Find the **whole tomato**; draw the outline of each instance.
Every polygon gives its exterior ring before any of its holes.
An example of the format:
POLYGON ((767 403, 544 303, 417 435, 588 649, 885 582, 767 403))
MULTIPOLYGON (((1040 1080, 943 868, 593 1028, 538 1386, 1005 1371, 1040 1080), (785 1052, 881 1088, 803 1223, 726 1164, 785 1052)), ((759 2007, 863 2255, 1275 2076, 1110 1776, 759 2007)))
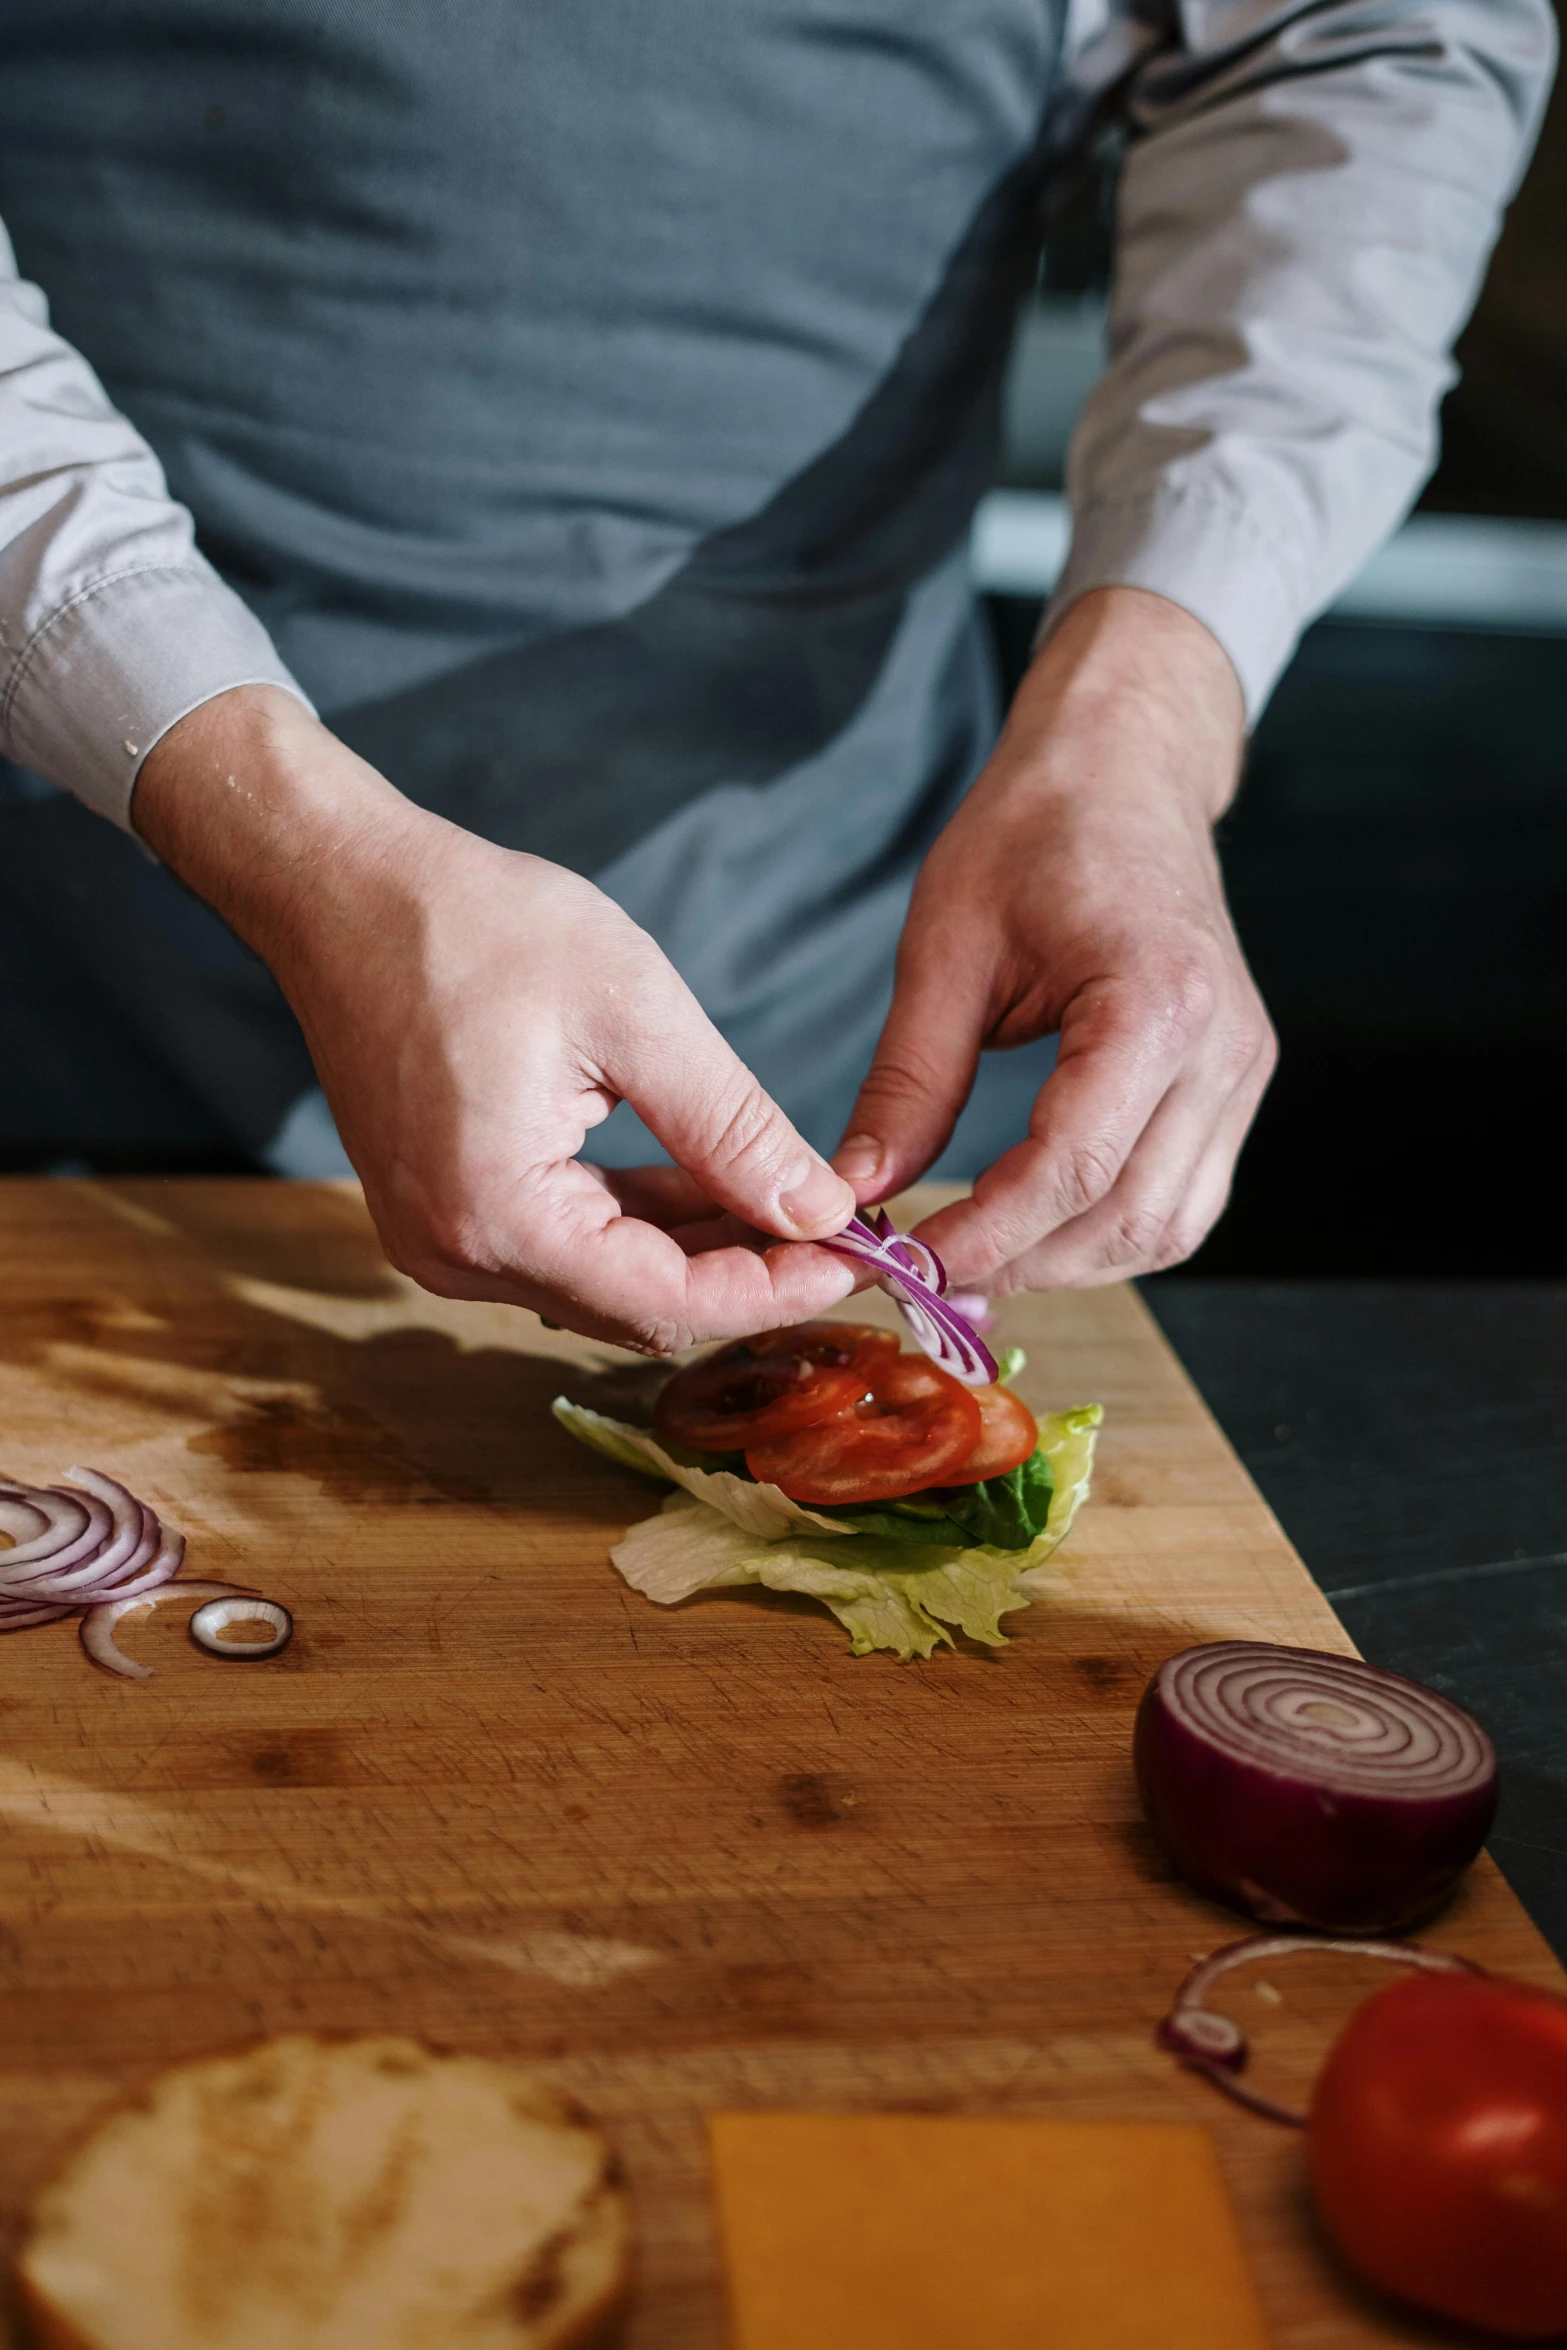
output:
POLYGON ((1316 2087, 1308 2125, 1308 2156, 1313 2187, 1324 2222, 1351 2263, 1382 2289, 1444 2315, 1517 2339, 1541 2339, 1567 2330, 1567 2001, 1526 1987, 1480 1976, 1416 1974, 1372 1996, 1354 2015, 1331 2050, 1316 2087))

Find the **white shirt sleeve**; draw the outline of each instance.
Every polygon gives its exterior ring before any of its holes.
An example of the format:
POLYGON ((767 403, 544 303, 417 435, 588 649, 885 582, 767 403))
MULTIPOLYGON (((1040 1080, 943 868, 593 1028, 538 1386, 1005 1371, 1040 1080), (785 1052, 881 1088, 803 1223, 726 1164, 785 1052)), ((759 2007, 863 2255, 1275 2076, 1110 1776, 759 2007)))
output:
POLYGON ((1132 134, 1120 183, 1108 372, 1085 407, 1068 460, 1074 543, 1045 628, 1087 589, 1121 583, 1154 590, 1193 612, 1226 648, 1255 718, 1306 624, 1332 600, 1405 513, 1434 460, 1438 403, 1453 379, 1451 344, 1474 302, 1503 209, 1526 162, 1551 77, 1555 26, 1544 0, 1125 0, 1073 0, 1083 30, 1073 97, 1121 80, 1132 134))
POLYGON ((113 408, 88 363, 50 328, 44 294, 18 276, 10 242, 0 227, 0 753, 69 789, 90 806, 128 829, 131 792, 142 760, 172 724, 214 695, 243 684, 272 683, 306 698, 278 658, 263 627, 196 550, 190 514, 170 498, 157 459, 132 426, 113 408))

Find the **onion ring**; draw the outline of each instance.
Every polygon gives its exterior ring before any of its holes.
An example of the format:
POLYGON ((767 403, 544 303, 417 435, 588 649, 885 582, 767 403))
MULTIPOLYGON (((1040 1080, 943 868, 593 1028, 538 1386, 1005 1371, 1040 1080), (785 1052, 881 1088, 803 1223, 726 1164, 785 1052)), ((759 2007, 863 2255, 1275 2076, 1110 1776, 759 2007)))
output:
POLYGON ((267 1660, 282 1652, 291 1641, 294 1627, 291 1612, 280 1604, 255 1596, 216 1597, 194 1610, 188 1628, 192 1641, 206 1653, 227 1661, 247 1662, 267 1660), (238 1643, 222 1641, 221 1633, 229 1624, 245 1620, 266 1622, 274 1628, 271 1641, 238 1643))
POLYGON ((1315 1939, 1292 1935, 1252 1936, 1224 1947, 1197 1963, 1180 1984, 1172 2010, 1156 2026, 1155 2042, 1232 2099, 1262 2117, 1290 2127, 1305 2127, 1308 2117, 1249 2088, 1237 2078, 1250 2054, 1245 2034, 1233 2020, 1202 2005, 1206 1993, 1221 1975, 1253 1960, 1288 1957, 1306 1951, 1329 1949, 1353 1956, 1368 1957, 1433 1973, 1483 1973, 1474 1963, 1454 1955, 1377 1939, 1315 1939))
POLYGON ((884 1207, 866 1218, 855 1215, 841 1232, 819 1244, 877 1270, 880 1286, 892 1296, 919 1347, 953 1378, 972 1386, 991 1385, 998 1377, 998 1364, 972 1324, 946 1296, 947 1275, 939 1257, 925 1243, 897 1233, 884 1207))
POLYGON ((193 1579, 186 1581, 163 1580, 154 1587, 95 1606, 84 1616, 80 1630, 81 1645, 94 1662, 123 1677, 142 1681, 152 1678, 152 1670, 125 1655, 115 1642, 114 1631, 121 1617, 142 1607, 151 1608, 173 1599, 213 1600, 245 1597, 240 1588, 228 1583, 193 1579))

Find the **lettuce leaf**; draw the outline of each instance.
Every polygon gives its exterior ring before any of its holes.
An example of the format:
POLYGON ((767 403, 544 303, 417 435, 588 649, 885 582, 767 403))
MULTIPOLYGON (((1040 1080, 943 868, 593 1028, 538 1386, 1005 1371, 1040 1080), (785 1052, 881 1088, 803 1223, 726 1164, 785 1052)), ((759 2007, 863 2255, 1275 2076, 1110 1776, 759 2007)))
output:
POLYGON ((662 1604, 675 1604, 701 1591, 746 1584, 806 1594, 825 1603, 849 1632, 854 1654, 887 1648, 902 1660, 929 1656, 939 1643, 952 1644, 950 1625, 991 1646, 1004 1643, 999 1617, 1030 1602, 1033 1594, 1020 1586, 1020 1570, 1042 1563, 1053 1544, 1042 1539, 1035 1555, 964 1549, 912 1552, 899 1544, 862 1536, 828 1540, 803 1532, 768 1543, 724 1518, 710 1505, 671 1495, 660 1514, 633 1526, 610 1555, 629 1585, 662 1604))
POLYGON ((944 1489, 939 1496, 943 1509, 975 1542, 1010 1550, 1026 1550, 1046 1526, 1055 1486, 1052 1462, 1041 1444, 1029 1458, 1010 1472, 963 1487, 944 1489))
POLYGON ((728 1469, 715 1470, 698 1465, 699 1457, 678 1446, 666 1446, 650 1433, 557 1396, 551 1406, 555 1418, 573 1437, 623 1466, 643 1475, 675 1483, 747 1532, 768 1542, 802 1527, 832 1536, 846 1531, 833 1521, 792 1501, 776 1486, 760 1483, 728 1469))
POLYGON ((896 1535, 855 1531, 789 1501, 777 1488, 757 1485, 729 1472, 694 1469, 645 1433, 559 1399, 554 1409, 563 1426, 602 1453, 644 1473, 669 1478, 684 1490, 666 1497, 662 1511, 632 1527, 610 1555, 629 1585, 661 1604, 677 1604, 701 1591, 746 1585, 805 1593, 827 1606, 848 1631, 854 1654, 883 1648, 904 1661, 954 1643, 954 1630, 991 1647, 1006 1643, 1000 1618, 1037 1598, 1048 1585, 1045 1567, 1088 1491, 1100 1406, 1042 1418, 1040 1454, 1051 1474, 1044 1522, 1026 1548, 983 1544, 956 1528, 950 1546, 931 1540, 929 1515, 912 1541, 901 1511, 867 1512, 898 1528, 896 1535))
POLYGON ((877 1505, 853 1504, 818 1505, 818 1513, 846 1531, 879 1536, 889 1540, 915 1544, 936 1544, 950 1548, 969 1539, 955 1518, 946 1511, 934 1495, 919 1494, 900 1501, 890 1501, 877 1505))

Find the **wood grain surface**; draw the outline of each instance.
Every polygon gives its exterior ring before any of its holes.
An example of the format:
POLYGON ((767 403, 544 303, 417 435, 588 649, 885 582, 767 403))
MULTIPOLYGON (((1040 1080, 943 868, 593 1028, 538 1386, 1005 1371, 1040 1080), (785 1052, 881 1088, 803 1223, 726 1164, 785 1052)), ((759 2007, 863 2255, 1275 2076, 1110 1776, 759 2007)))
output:
MULTIPOLYGON (((723 2331, 701 2125, 709 2109, 753 2105, 1186 2118, 1213 2128, 1280 2350, 1446 2340, 1362 2296, 1313 2237, 1295 2137, 1235 2111, 1153 2049, 1150 2032, 1191 1960, 1244 1927, 1170 1881, 1141 1828, 1127 1760, 1131 1711, 1152 1667, 1189 1641, 1232 1634, 1343 1649, 1350 1645, 1133 1293, 1112 1291, 1012 1301, 1001 1334, 1031 1350, 1022 1390, 1037 1407, 1105 1403, 1101 1466, 1049 1600, 1017 1618, 1010 1646, 911 1665, 855 1657, 824 1610, 772 1594, 720 1594, 665 1612, 624 1588, 606 1556, 619 1529, 655 1504, 653 1488, 575 1448, 548 1418, 549 1398, 602 1354, 515 1311, 433 1301, 387 1271, 351 1191, 260 1182, 10 1182, 0 1186, 0 1470, 43 1481, 82 1461, 124 1478, 189 1535, 189 1573, 246 1582, 296 1611, 295 1643, 274 1663, 224 1663, 195 1652, 173 1607, 121 1630, 157 1677, 137 1686, 94 1669, 67 1623, 0 1639, 0 2199, 11 2218, 77 2132, 151 2067, 278 2028, 397 2028, 448 2046, 533 2060, 606 2122, 631 2173, 643 2242, 635 2350, 715 2350, 723 2331)), ((1254 2039, 1257 2084, 1295 2095, 1372 1970, 1317 1956, 1292 1959, 1230 1998, 1254 2039)), ((1560 1974, 1495 1871, 1483 1866, 1429 1938, 1544 1985, 1560 1974)))

